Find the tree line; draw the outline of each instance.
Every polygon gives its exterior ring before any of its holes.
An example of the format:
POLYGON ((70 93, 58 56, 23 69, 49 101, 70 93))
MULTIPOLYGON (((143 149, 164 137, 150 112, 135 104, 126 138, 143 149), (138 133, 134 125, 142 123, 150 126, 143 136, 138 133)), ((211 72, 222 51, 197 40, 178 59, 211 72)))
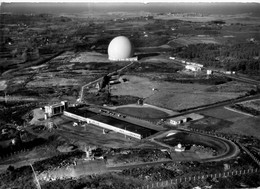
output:
POLYGON ((260 73, 260 62, 259 58, 260 52, 260 45, 255 43, 246 42, 246 43, 235 44, 231 45, 207 44, 192 44, 185 47, 178 48, 173 51, 173 56, 177 56, 181 58, 188 59, 192 61, 196 61, 201 62, 205 66, 209 66, 217 68, 223 68, 232 71, 236 71, 247 74, 252 74, 256 75, 260 73))

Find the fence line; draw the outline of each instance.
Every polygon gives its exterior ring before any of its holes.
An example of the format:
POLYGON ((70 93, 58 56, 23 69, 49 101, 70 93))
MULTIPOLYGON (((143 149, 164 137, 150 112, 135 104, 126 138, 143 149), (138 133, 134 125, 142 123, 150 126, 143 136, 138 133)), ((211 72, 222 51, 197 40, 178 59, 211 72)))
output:
POLYGON ((47 147, 47 146, 46 144, 43 144, 36 146, 29 148, 31 147, 25 148, 24 148, 14 151, 12 151, 3 155, 4 154, 0 154, 0 160, 4 161, 4 160, 8 159, 13 156, 16 155, 17 155, 30 151, 35 150, 42 147, 47 147))
POLYGON ((249 150, 238 141, 236 141, 237 144, 251 157, 258 165, 259 166, 260 166, 260 162, 249 150))
POLYGON ((177 184, 189 181, 194 181, 203 180, 209 178, 223 178, 238 175, 242 175, 256 173, 259 171, 258 168, 254 168, 256 169, 246 169, 240 170, 242 169, 236 170, 228 171, 220 173, 207 174, 203 174, 195 176, 178 177, 178 178, 167 180, 164 181, 151 183, 138 188, 139 189, 144 189, 157 188, 171 186, 177 185, 177 184))

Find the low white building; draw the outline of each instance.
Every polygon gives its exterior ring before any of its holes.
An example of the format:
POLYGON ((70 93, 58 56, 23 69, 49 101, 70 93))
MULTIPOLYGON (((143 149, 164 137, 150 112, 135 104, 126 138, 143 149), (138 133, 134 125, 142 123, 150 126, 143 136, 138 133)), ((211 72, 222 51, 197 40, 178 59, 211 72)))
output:
POLYGON ((207 70, 207 75, 212 75, 213 74, 213 70, 207 70))
POLYGON ((46 118, 51 117, 57 115, 62 114, 65 109, 67 109, 68 105, 68 102, 66 101, 61 101, 61 103, 53 104, 54 105, 49 105, 44 107, 45 109, 45 119, 48 119, 46 118))
POLYGON ((192 65, 187 65, 186 64, 185 69, 192 71, 201 71, 201 67, 200 66, 192 65))
POLYGON ((175 125, 176 125, 187 122, 187 118, 183 116, 178 116, 180 117, 177 117, 170 119, 170 124, 175 125))
POLYGON ((109 58, 109 60, 114 61, 129 61, 134 62, 138 61, 138 57, 137 56, 135 57, 125 58, 121 59, 117 59, 109 58))

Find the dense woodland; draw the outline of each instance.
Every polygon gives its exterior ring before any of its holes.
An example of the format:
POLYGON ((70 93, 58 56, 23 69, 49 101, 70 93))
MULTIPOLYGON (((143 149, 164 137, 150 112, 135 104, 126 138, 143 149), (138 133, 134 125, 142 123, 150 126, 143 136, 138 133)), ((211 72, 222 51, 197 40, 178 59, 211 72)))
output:
POLYGON ((260 50, 260 44, 248 43, 229 45, 224 45, 226 46, 221 45, 211 44, 193 44, 186 47, 175 49, 174 54, 182 58, 189 59, 193 61, 197 61, 202 63, 206 66, 211 66, 217 68, 223 68, 232 71, 236 71, 247 74, 253 74, 255 75, 260 74, 260 62, 259 58, 260 50))

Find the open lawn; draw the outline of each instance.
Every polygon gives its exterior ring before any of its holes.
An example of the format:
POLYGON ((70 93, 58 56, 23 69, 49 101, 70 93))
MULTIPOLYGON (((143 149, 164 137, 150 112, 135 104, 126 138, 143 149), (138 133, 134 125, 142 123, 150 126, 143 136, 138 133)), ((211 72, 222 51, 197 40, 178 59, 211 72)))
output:
POLYGON ((244 107, 246 107, 257 111, 260 112, 260 99, 255 99, 257 100, 254 100, 238 103, 244 107))
POLYGON ((242 118, 235 121, 234 122, 230 127, 222 129, 221 132, 232 133, 244 135, 253 136, 259 139, 260 139, 260 117, 255 118, 251 117, 246 117, 248 118, 242 118))
POLYGON ((154 94, 153 88, 157 88, 158 85, 157 82, 152 82, 147 78, 125 75, 127 76, 122 76, 128 80, 127 82, 115 85, 114 84, 111 88, 112 95, 127 95, 136 96, 142 98, 146 98, 154 94))
POLYGON ((202 37, 198 36, 196 37, 193 36, 189 37, 180 37, 180 38, 169 41, 168 44, 174 47, 175 46, 177 45, 175 44, 179 44, 185 46, 192 44, 204 43, 209 44, 219 44, 219 41, 217 40, 213 37, 201 36, 202 37))
POLYGON ((157 118, 164 117, 168 116, 168 114, 164 112, 153 108, 147 107, 139 107, 141 108, 135 107, 123 107, 121 108, 120 108, 115 109, 119 112, 130 115, 135 117, 146 118, 157 118))
POLYGON ((77 53, 76 57, 71 59, 70 62, 74 63, 75 62, 85 63, 92 62, 110 62, 107 55, 95 52, 82 52, 78 54, 77 53))
POLYGON ((207 131, 218 131, 224 128, 228 128, 232 123, 232 122, 221 119, 216 118, 212 117, 207 117, 198 121, 188 123, 188 124, 190 128, 202 130, 207 131))
POLYGON ((235 121, 241 119, 248 118, 248 116, 232 111, 228 110, 223 107, 220 107, 216 108, 208 110, 204 110, 197 112, 203 114, 205 114, 203 115, 214 117, 220 119, 231 121, 235 121))
POLYGON ((131 115, 135 117, 144 118, 158 118, 175 115, 178 114, 178 113, 171 110, 160 107, 155 106, 148 104, 139 105, 135 104, 130 104, 126 105, 110 107, 109 108, 125 114, 131 115))
MULTIPOLYGON (((174 110, 180 110, 193 107, 209 104, 234 98, 238 97, 245 93, 237 92, 222 91, 218 92, 210 92, 206 90, 213 85, 188 84, 169 82, 154 81, 144 77, 140 77, 128 75, 123 76, 128 79, 128 82, 123 83, 113 86, 112 91, 112 95, 127 95, 136 96, 141 98, 145 98, 145 103, 174 110)), ((232 87, 232 82, 229 86, 232 87)))
MULTIPOLYGON (((247 135, 256 137, 260 139, 260 117, 251 117, 244 114, 237 113, 226 109, 223 107, 218 107, 220 108, 215 108, 210 110, 200 111, 199 113, 210 116, 220 119, 220 120, 215 123, 211 122, 210 121, 210 125, 215 125, 216 130, 220 131, 221 132, 232 133, 236 134, 247 135), (222 124, 220 123, 224 123, 224 125, 222 124), (229 121, 229 124, 225 124, 228 123, 229 121), (216 126, 219 125, 219 127, 216 126)), ((199 124, 200 122, 199 120, 198 125, 202 125, 204 124, 199 124)), ((216 120, 218 119, 213 119, 216 120)))

